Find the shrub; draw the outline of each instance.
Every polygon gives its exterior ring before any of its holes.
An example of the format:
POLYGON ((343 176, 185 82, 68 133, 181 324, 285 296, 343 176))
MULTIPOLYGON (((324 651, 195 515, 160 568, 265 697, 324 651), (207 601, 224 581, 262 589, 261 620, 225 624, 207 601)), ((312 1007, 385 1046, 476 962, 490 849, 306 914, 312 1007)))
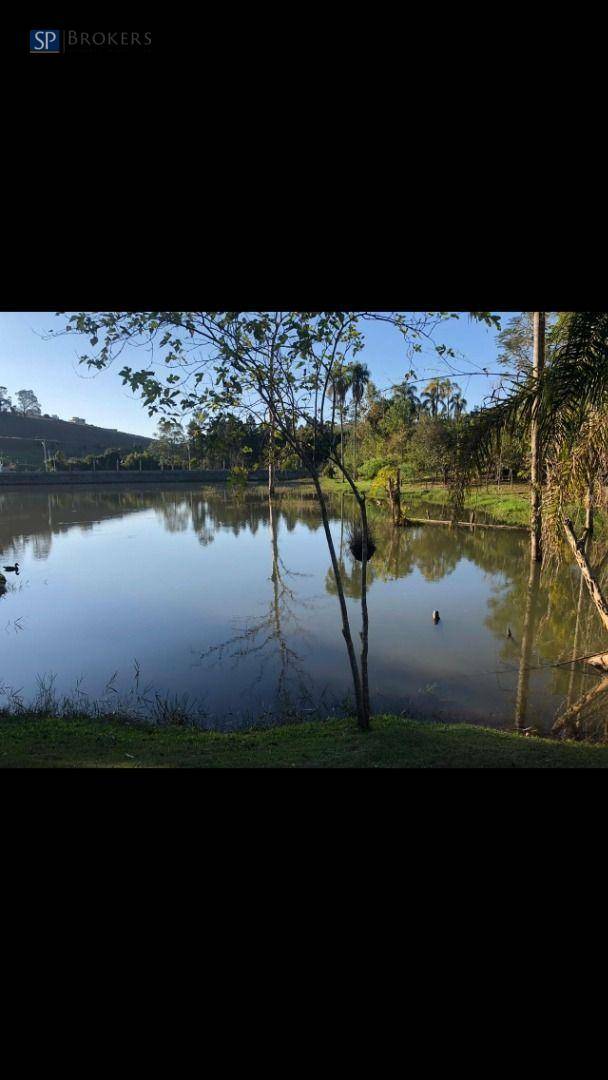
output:
POLYGON ((420 471, 416 468, 415 464, 408 460, 401 465, 401 473, 402 481, 414 483, 420 479, 420 471))
POLYGON ((388 479, 396 480, 397 467, 393 465, 387 465, 379 470, 370 488, 369 494, 373 498, 387 497, 388 479))
POLYGON ((296 470, 301 469, 302 466, 300 457, 294 453, 287 453, 281 456, 279 467, 284 470, 296 470))
POLYGON ((382 469, 392 465, 392 463, 383 458, 373 458, 363 463, 363 464, 358 470, 359 477, 366 480, 374 480, 378 474, 382 469))

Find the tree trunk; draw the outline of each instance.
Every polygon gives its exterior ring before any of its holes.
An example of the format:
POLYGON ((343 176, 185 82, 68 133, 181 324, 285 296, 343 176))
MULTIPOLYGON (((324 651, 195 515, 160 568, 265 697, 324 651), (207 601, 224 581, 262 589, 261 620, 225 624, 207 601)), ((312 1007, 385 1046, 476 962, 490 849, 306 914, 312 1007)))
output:
POLYGON ((598 683, 572 706, 565 711, 555 722, 552 729, 552 734, 556 734, 563 730, 566 736, 575 734, 578 731, 580 723, 580 713, 599 696, 600 696, 608 690, 608 677, 605 677, 598 683))
MULTIPOLYGON (((574 661, 578 654, 578 643, 585 582, 581 574, 575 628, 572 657, 574 661)), ((592 491, 589 487, 586 497, 586 512, 585 531, 583 544, 586 550, 588 540, 591 536, 593 531, 593 518, 592 491)), ((571 668, 567 699, 567 708, 572 704, 576 669, 573 661, 571 668)))
POLYGON ((572 704, 574 693, 574 685, 576 673, 576 668, 574 662, 578 655, 578 646, 584 589, 584 580, 581 574, 576 617, 575 630, 573 645, 572 660, 570 676, 566 702, 568 707, 572 704))
POLYGON ((530 663, 535 630, 540 568, 536 559, 534 546, 531 541, 530 558, 530 564, 522 638, 516 702, 515 724, 518 729, 524 728, 527 713, 530 672, 530 663))
POLYGON ((271 414, 270 423, 269 448, 268 451, 268 495, 271 500, 275 493, 275 430, 274 420, 271 414))
POLYGON ((274 351, 271 350, 268 376, 269 374, 269 384, 270 398, 268 415, 270 427, 268 458, 268 495, 271 500, 275 493, 275 418, 273 410, 274 398, 274 351))
POLYGON ((369 625, 367 601, 368 526, 365 500, 365 496, 361 495, 360 510, 362 525, 362 550, 361 583, 362 630, 361 635, 362 646, 361 655, 361 675, 363 707, 366 722, 364 727, 369 728, 370 716, 371 711, 369 693, 368 666, 369 625))
POLYGON ((393 527, 398 524, 396 511, 396 497, 392 479, 389 475, 387 482, 387 491, 388 491, 391 513, 393 527))
POLYGON ((391 477, 388 478, 388 489, 391 508, 392 520, 393 525, 399 526, 402 524, 401 501, 400 474, 400 469, 397 469, 396 476, 396 481, 394 485, 391 477))
POLYGON ((314 412, 313 446, 313 463, 316 468, 317 446, 317 426, 318 404, 318 370, 315 376, 315 389, 314 412))
POLYGON ((342 482, 346 481, 345 480, 344 473, 344 438, 343 415, 343 403, 340 406, 340 425, 341 439, 340 443, 341 451, 342 482))
POLYGON ((330 527, 325 499, 321 487, 318 476, 311 473, 321 512, 322 520, 331 559, 340 605, 342 620, 342 631, 346 644, 352 674, 356 705, 358 726, 363 730, 367 730, 369 726, 369 713, 365 708, 361 679, 354 648, 341 576, 330 527))
POLYGON ((593 491, 591 485, 586 492, 585 507, 585 546, 588 539, 593 536, 594 517, 593 504, 593 491))
POLYGON ((531 436, 531 516, 532 550, 534 559, 539 563, 542 559, 541 537, 542 531, 541 487, 542 479, 542 458, 539 433, 538 414, 541 402, 542 384, 542 377, 544 370, 545 342, 545 312, 534 312, 533 374, 536 382, 536 394, 532 409, 531 436))
POLYGON ((581 571, 591 597, 605 629, 608 630, 608 606, 590 566, 584 547, 587 536, 583 533, 583 538, 577 539, 570 519, 565 519, 564 526, 566 537, 581 571))

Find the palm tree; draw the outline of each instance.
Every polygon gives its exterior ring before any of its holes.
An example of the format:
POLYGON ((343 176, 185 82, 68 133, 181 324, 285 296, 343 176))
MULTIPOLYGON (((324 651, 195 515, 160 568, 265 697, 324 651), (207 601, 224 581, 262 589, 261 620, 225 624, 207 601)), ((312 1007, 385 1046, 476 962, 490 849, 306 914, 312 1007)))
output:
POLYGON ((422 392, 421 397, 425 406, 428 410, 433 418, 437 418, 438 408, 442 393, 441 389, 442 383, 440 379, 434 377, 427 385, 422 392))
POLYGON ((351 393, 354 404, 354 479, 357 480, 357 428, 358 408, 362 401, 364 396, 366 387, 370 381, 370 373, 367 365, 356 361, 350 368, 351 380, 351 393))
POLYGON ((453 394, 457 388, 451 381, 450 379, 445 379, 441 381, 439 394, 444 410, 447 414, 448 419, 450 418, 452 401, 453 394))
POLYGON ((564 534, 581 570, 604 625, 608 627, 608 607, 595 580, 586 553, 586 541, 592 532, 594 505, 606 502, 605 480, 608 475, 608 312, 583 312, 561 313, 551 339, 551 361, 544 370, 544 312, 534 313, 534 370, 523 383, 516 385, 509 398, 490 409, 482 410, 470 430, 467 448, 467 470, 475 468, 490 457, 496 436, 501 430, 528 430, 531 436, 531 527, 533 560, 541 561, 541 527, 543 547, 551 548, 564 534), (573 505, 584 511, 585 527, 577 539, 569 514, 573 505), (543 473, 546 477, 541 518, 540 492, 543 473))
POLYGON ((466 409, 468 403, 465 399, 459 387, 455 387, 456 391, 452 397, 452 405, 455 419, 459 419, 466 409))
POLYGON ((462 412, 467 404, 462 395, 460 386, 449 379, 441 380, 440 387, 440 397, 444 404, 444 408, 449 419, 453 415, 457 418, 462 412))
MULTIPOLYGON (((331 383, 328 389, 329 396, 333 398, 338 408, 340 421, 340 458, 343 470, 344 468, 344 412, 347 394, 351 384, 351 373, 349 367, 343 364, 339 364, 335 369, 331 383)), ((341 480, 344 483, 344 475, 342 471, 341 480)))
POLYGON ((421 401, 416 394, 414 386, 406 381, 403 382, 394 387, 394 391, 393 396, 407 404, 411 415, 414 416, 418 413, 421 405, 421 401))
POLYGON ((541 382, 544 372, 545 342, 545 312, 533 312, 533 378, 536 385, 536 392, 532 406, 531 429, 531 508, 532 552, 536 561, 540 562, 542 557, 541 546, 542 522, 541 497, 542 470, 538 413, 541 406, 542 389, 541 382))

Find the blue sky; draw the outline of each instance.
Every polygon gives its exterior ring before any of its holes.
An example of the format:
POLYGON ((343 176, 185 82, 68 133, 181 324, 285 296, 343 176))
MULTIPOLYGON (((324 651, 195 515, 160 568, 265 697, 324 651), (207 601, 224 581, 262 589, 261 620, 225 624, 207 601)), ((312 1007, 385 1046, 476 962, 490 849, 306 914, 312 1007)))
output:
MULTIPOLYGON (((144 435, 153 435, 156 424, 129 389, 123 386, 117 374, 118 368, 93 375, 77 363, 79 340, 69 336, 47 341, 40 336, 52 329, 61 329, 62 322, 51 312, 0 312, 0 385, 6 385, 12 398, 19 389, 31 389, 37 394, 43 411, 64 418, 81 416, 91 423, 144 435)), ((455 361, 450 361, 453 371, 432 352, 427 351, 411 363, 405 356, 401 339, 390 327, 379 324, 370 326, 366 331, 366 350, 359 358, 368 364, 375 384, 383 389, 399 381, 411 365, 424 381, 434 375, 448 376, 459 383, 470 408, 481 403, 497 379, 478 374, 483 367, 496 372, 496 331, 470 321, 465 312, 458 321, 452 321, 436 333, 437 340, 449 345, 462 355, 455 361), (467 372, 464 376, 454 375, 452 371, 467 372)), ((513 312, 502 313, 503 325, 513 312)), ((121 360, 129 364, 126 351, 121 360)))

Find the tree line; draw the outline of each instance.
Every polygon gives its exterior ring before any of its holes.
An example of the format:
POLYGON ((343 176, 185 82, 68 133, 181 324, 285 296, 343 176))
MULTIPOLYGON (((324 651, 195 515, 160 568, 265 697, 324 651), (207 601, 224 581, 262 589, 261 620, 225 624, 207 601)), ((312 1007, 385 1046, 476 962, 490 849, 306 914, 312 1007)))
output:
POLYGON ((24 389, 17 391, 15 396, 17 404, 13 405, 12 398, 8 395, 6 386, 0 386, 0 413, 11 413, 26 416, 39 417, 42 415, 40 403, 34 391, 24 389))

